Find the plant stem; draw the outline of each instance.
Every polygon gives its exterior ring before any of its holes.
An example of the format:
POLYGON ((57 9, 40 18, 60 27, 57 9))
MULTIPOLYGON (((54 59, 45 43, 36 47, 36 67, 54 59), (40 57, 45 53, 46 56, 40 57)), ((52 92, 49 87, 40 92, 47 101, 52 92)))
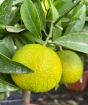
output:
POLYGON ((30 92, 26 90, 23 91, 24 97, 24 105, 30 105, 30 92))
POLYGON ((61 16, 54 22, 54 26, 66 15, 74 8, 82 1, 80 0, 79 0, 71 7, 73 8, 71 8, 61 16))
POLYGON ((49 35, 48 35, 44 44, 44 46, 46 46, 50 38, 51 36, 52 38, 52 34, 53 24, 51 21, 51 25, 49 35))
POLYGON ((63 51, 63 49, 61 45, 59 45, 60 51, 63 51))

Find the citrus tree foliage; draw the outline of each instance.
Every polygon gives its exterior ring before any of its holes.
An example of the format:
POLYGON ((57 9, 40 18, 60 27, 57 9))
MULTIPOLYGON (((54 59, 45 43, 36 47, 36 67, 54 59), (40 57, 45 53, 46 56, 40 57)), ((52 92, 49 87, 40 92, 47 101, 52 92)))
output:
POLYGON ((71 49, 80 53, 83 53, 88 54, 88 6, 88 0, 40 0, 3 0, 0 4, 0 76, 1 74, 0 78, 0 85, 7 86, 14 86, 15 89, 15 87, 10 77, 9 74, 14 73, 31 73, 32 71, 31 69, 19 63, 12 61, 11 59, 13 55, 16 51, 17 50, 26 44, 37 43, 45 45, 51 48, 56 51, 60 49, 60 48, 71 49))

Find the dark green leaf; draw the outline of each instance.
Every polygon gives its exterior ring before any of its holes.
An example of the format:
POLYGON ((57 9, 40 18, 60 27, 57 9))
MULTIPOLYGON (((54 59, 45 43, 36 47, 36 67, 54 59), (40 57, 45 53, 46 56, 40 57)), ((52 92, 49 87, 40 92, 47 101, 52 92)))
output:
POLYGON ((14 0, 4 0, 2 4, 0 6, 0 24, 6 25, 15 24, 17 21, 18 23, 18 21, 20 18, 20 13, 19 9, 20 11, 19 7, 13 6, 12 7, 13 1, 14 0))
POLYGON ((23 32, 18 36, 23 43, 25 44, 32 43, 37 43, 35 42, 43 44, 43 40, 40 38, 39 38, 31 33, 32 32, 26 31, 24 32, 23 32))
POLYGON ((87 3, 86 10, 86 14, 88 17, 88 5, 87 3))
POLYGON ((58 26, 54 26, 53 29, 53 41, 60 37, 62 34, 63 28, 61 26, 60 22, 56 25, 58 26))
POLYGON ((11 36, 8 36, 6 37, 2 40, 4 47, 5 45, 8 50, 6 51, 9 51, 11 55, 13 55, 15 51, 15 48, 13 40, 11 36))
POLYGON ((82 31, 84 32, 88 32, 88 24, 86 23, 82 31))
POLYGON ((21 34, 17 34, 19 35, 17 36, 15 41, 16 43, 16 45, 17 43, 20 48, 22 45, 35 43, 36 41, 35 42, 36 37, 37 36, 35 36, 28 31, 24 31, 26 32, 22 32, 21 34))
POLYGON ((0 92, 5 92, 12 91, 16 91, 19 90, 15 87, 14 87, 8 83, 2 83, 5 81, 0 80, 0 92))
MULTIPOLYGON (((9 81, 7 81, 9 77, 7 74, 6 77, 2 74, 0 74, 0 92, 15 91, 19 89, 13 84, 9 81), (8 76, 8 77, 7 78, 7 76, 8 76)), ((9 78, 9 80, 10 80, 10 79, 9 78)))
POLYGON ((11 74, 9 73, 13 74, 13 73, 17 74, 30 73, 33 71, 31 69, 27 67, 22 64, 18 63, 14 61, 13 61, 2 54, 0 54, 0 73, 4 73, 11 74))
POLYGON ((88 54, 88 33, 82 32, 78 32, 80 33, 71 33, 62 37, 59 38, 55 41, 53 42, 59 45, 63 46, 67 48, 81 52, 86 53, 88 54))
POLYGON ((0 23, 0 38, 1 40, 3 36, 4 37, 7 33, 5 27, 5 25, 1 25, 0 23))
POLYGON ((9 57, 13 56, 12 55, 12 54, 9 50, 6 45, 7 44, 2 41, 0 41, 0 53, 1 53, 9 57))
POLYGON ((20 49, 23 45, 26 45, 17 37, 15 37, 14 40, 16 48, 16 50, 20 49))
POLYGON ((2 4, 0 6, 0 24, 2 24, 6 25, 10 23, 11 21, 11 12, 12 4, 12 0, 4 0, 2 4))
POLYGON ((10 17, 11 21, 9 25, 13 25, 17 23, 20 19, 21 15, 20 17, 20 5, 19 7, 15 6, 13 6, 11 12, 11 16, 10 17))
POLYGON ((14 0, 13 3, 13 5, 15 5, 19 4, 23 2, 23 0, 14 0))
POLYGON ((50 7, 49 12, 47 17, 49 21, 50 20, 54 22, 56 19, 57 21, 57 19, 59 16, 59 14, 53 3, 54 2, 50 2, 50 7))
POLYGON ((41 35, 41 26, 40 19, 35 6, 32 1, 33 0, 24 0, 24 2, 22 6, 21 7, 21 16, 24 23, 26 27, 29 31, 35 35, 37 35, 37 37, 40 37, 41 35))
POLYGON ((68 26, 65 32, 65 34, 68 34, 69 33, 82 31, 83 28, 85 23, 86 11, 86 6, 84 5, 79 9, 77 10, 76 14, 72 17, 71 21, 68 26), (73 21, 73 18, 79 18, 77 19, 73 21))
POLYGON ((46 18, 43 10, 42 7, 40 0, 35 0, 34 3, 36 7, 36 9, 40 18, 42 30, 45 31, 46 29, 46 18))
POLYGON ((54 2, 54 4, 58 11, 60 15, 62 15, 67 11, 73 6, 72 0, 59 0, 61 1, 57 0, 54 2))

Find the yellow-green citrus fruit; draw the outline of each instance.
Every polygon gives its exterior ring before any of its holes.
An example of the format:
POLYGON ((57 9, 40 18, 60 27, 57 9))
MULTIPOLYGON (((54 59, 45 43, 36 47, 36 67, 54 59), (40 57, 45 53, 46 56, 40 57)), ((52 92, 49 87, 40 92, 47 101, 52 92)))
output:
POLYGON ((52 50, 39 44, 27 44, 16 52, 12 59, 17 62, 21 63, 32 69, 35 72, 28 74, 11 74, 11 76, 14 81, 17 85, 23 89, 25 89, 29 90, 33 92, 46 92, 50 90, 56 86, 59 82, 61 78, 62 71, 62 67, 61 62, 57 54, 52 50))
POLYGON ((78 54, 75 53, 75 52, 68 50, 62 50, 64 51, 59 51, 58 53, 61 60, 62 66, 62 73, 61 82, 64 83, 74 83, 80 79, 82 75, 83 71, 83 63, 81 59, 78 55, 78 54))

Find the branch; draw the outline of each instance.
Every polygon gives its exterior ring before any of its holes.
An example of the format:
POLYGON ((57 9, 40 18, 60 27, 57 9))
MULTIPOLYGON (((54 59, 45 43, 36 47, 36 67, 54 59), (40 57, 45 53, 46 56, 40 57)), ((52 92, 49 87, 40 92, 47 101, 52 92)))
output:
POLYGON ((46 39, 46 42, 45 40, 44 46, 46 46, 50 38, 51 36, 52 38, 52 35, 53 23, 51 23, 50 32, 46 39))
POLYGON ((79 1, 75 3, 72 7, 73 8, 71 8, 61 16, 54 22, 54 26, 66 15, 73 9, 81 2, 81 0, 77 0, 79 1))
POLYGON ((30 92, 26 90, 23 91, 24 97, 24 105, 30 105, 30 92))

